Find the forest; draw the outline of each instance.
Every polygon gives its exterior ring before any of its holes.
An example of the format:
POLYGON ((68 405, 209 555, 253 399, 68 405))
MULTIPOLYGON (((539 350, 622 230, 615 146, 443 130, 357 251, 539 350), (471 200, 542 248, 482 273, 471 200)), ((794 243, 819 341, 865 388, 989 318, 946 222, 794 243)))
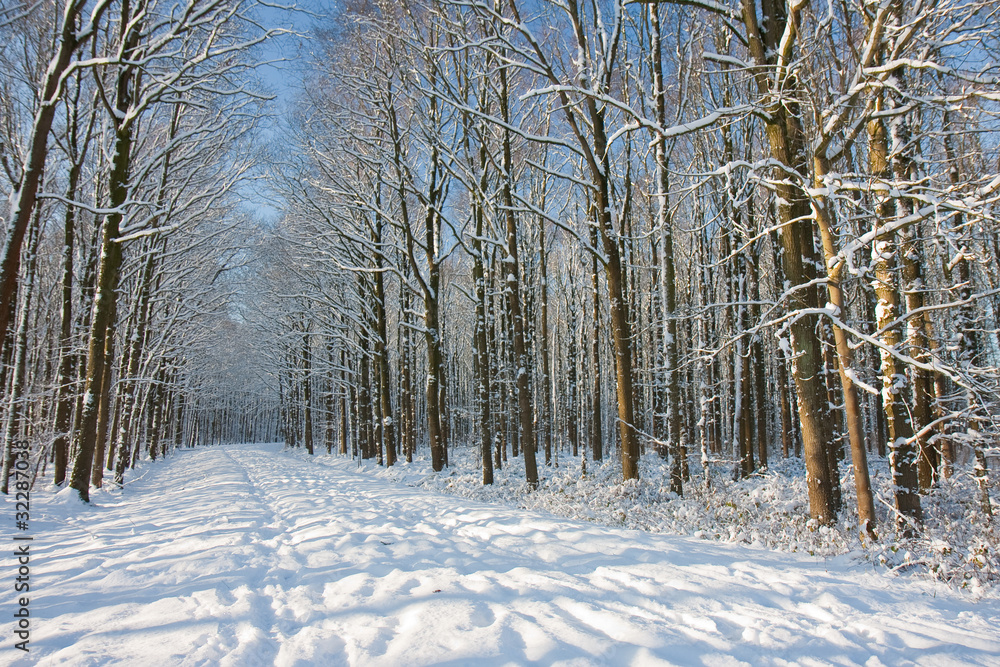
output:
POLYGON ((613 462, 616 489, 654 483, 676 500, 761 476, 786 459, 802 462, 804 519, 813 531, 842 522, 867 542, 916 539, 940 523, 969 521, 996 581, 1000 539, 993 520, 1000 449, 1000 57, 1000 5, 986 0, 348 0, 299 31, 275 16, 316 10, 253 0, 19 0, 0 8, 0 162, 5 196, 0 284, 3 492, 7 491, 17 443, 28 442, 34 484, 71 487, 85 502, 96 488, 124 488, 136 463, 198 445, 264 441, 391 466, 425 460, 442 475, 461 458, 486 487, 508 468, 519 470, 522 495, 534 493, 561 468, 582 476, 613 462), (948 517, 928 513, 927 506, 961 508, 948 517), (298 44, 292 57, 273 44, 298 44))

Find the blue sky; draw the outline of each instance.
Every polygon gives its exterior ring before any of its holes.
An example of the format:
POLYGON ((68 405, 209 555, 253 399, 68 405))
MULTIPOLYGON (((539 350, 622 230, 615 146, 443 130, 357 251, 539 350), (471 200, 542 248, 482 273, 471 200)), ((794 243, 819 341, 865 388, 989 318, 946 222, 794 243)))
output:
POLYGON ((298 80, 302 54, 308 52, 308 33, 316 23, 320 22, 334 10, 337 4, 337 0, 304 0, 286 6, 293 9, 282 9, 275 7, 262 7, 259 12, 268 28, 278 27, 291 30, 298 34, 284 35, 272 40, 265 46, 264 51, 268 60, 284 60, 261 68, 261 77, 282 102, 287 101, 298 80))

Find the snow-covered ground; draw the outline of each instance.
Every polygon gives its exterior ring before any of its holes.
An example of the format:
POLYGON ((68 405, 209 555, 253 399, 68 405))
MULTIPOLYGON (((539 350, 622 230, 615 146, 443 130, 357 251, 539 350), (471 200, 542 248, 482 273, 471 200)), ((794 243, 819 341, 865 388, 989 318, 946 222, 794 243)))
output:
MULTIPOLYGON (((325 466, 280 452, 280 446, 243 445, 179 451, 166 461, 144 465, 125 492, 96 492, 92 507, 77 503, 67 490, 54 495, 38 489, 32 499, 31 653, 14 650, 13 626, 8 619, 0 664, 27 665, 563 665, 1000 665, 1000 606, 993 595, 977 601, 938 582, 896 576, 846 556, 825 559, 699 539, 610 528, 542 513, 496 506, 399 484, 340 465, 325 466)), ((13 498, 4 507, 13 518, 13 498)))

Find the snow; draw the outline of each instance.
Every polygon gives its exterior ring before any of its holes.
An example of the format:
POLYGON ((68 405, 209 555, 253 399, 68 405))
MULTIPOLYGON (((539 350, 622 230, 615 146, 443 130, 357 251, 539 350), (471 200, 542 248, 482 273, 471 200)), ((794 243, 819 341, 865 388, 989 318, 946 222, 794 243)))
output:
POLYGON ((793 356, 789 339, 783 336, 778 336, 778 345, 786 357, 791 357, 793 356))
POLYGON ((4 657, 12 665, 524 665, 787 665, 980 665, 1000 662, 1000 612, 994 596, 975 600, 938 582, 898 576, 847 557, 819 558, 750 546, 614 528, 539 512, 479 502, 397 482, 342 459, 306 460, 275 445, 236 445, 179 451, 165 461, 144 464, 126 491, 94 491, 89 507, 74 500, 70 491, 35 490, 32 506, 32 637, 28 656, 5 646, 4 657))

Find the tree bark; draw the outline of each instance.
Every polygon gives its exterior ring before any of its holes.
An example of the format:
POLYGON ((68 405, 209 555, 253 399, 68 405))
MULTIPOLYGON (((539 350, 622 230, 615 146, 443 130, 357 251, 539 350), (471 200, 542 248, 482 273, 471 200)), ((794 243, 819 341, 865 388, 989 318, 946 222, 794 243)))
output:
MULTIPOLYGON (((902 362, 890 352, 899 349, 902 338, 896 327, 891 325, 900 314, 896 255, 890 239, 878 237, 871 248, 874 271, 873 287, 877 298, 876 313, 876 329, 883 331, 881 338, 883 346, 880 350, 882 387, 881 395, 888 434, 889 455, 900 527, 907 534, 914 532, 909 521, 921 522, 922 514, 917 490, 918 484, 915 455, 912 442, 913 430, 902 392, 905 387, 906 369, 902 362)), ((868 123, 869 143, 869 165, 872 176, 885 182, 891 175, 889 160, 887 135, 884 124, 879 118, 868 123)), ((883 195, 877 205, 875 225, 879 229, 895 217, 894 201, 890 197, 883 195)))
MULTIPOLYGON (((845 405, 845 417, 853 464, 860 526, 863 532, 871 539, 877 539, 876 518, 863 427, 863 419, 859 394, 851 374, 854 370, 854 355, 845 331, 835 323, 831 323, 838 359, 838 372, 845 405)), ((837 309, 838 318, 847 318, 846 304, 841 286, 844 264, 834 262, 837 253, 833 231, 831 203, 823 196, 817 196, 813 203, 813 214, 820 232, 827 269, 827 290, 829 302, 837 309)), ((814 157, 814 185, 818 193, 824 187, 828 168, 825 158, 818 155, 814 157)))
MULTIPOLYGON (((519 422, 519 434, 524 458, 526 479, 530 488, 535 489, 538 484, 533 408, 530 387, 530 363, 525 342, 525 322, 521 305, 520 274, 517 229, 512 192, 513 166, 510 131, 504 128, 502 141, 503 147, 502 201, 506 234, 506 254, 504 260, 504 283, 513 331, 513 349, 515 364, 514 370, 517 395, 519 422)), ((500 68, 500 98, 501 116, 505 125, 509 125, 510 119, 506 69, 500 68)))
MULTIPOLYGON (((836 511, 827 454, 830 445, 827 427, 830 418, 825 386, 823 361, 817 332, 818 318, 814 314, 820 306, 816 289, 809 284, 816 278, 819 257, 815 253, 808 198, 801 185, 786 178, 784 168, 775 171, 778 222, 781 226, 782 259, 785 276, 794 289, 788 296, 790 310, 799 312, 789 325, 793 372, 798 398, 798 410, 807 469, 811 517, 823 525, 835 520, 836 511)), ((769 101, 766 106, 765 132, 772 157, 778 164, 801 173, 806 173, 802 125, 794 98, 798 84, 795 78, 782 80, 784 95, 777 101, 771 75, 784 77, 784 69, 773 65, 779 53, 789 63, 802 4, 791 6, 792 16, 785 16, 785 4, 776 0, 764 0, 762 8, 767 31, 762 35, 757 18, 755 0, 743 0, 743 17, 755 69, 754 75, 761 98, 769 101), (783 39, 787 30, 793 39, 783 39)))
MULTIPOLYGON (((122 244, 118 242, 123 215, 120 209, 127 201, 135 124, 128 117, 138 82, 134 65, 122 64, 118 73, 115 94, 115 143, 109 182, 110 208, 115 211, 105 217, 101 230, 101 254, 91 320, 78 451, 74 463, 70 486, 76 490, 83 501, 89 502, 89 484, 99 433, 99 409, 103 393, 111 390, 103 382, 110 359, 107 355, 108 342, 113 332, 122 259, 122 244)), ((133 21, 130 0, 122 0, 120 26, 121 52, 126 61, 134 54, 142 34, 142 20, 133 21)), ((98 458, 98 467, 103 463, 98 458)))
MULTIPOLYGON (((598 261, 596 255, 592 258, 591 279, 593 330, 591 340, 591 371, 592 383, 591 406, 591 424, 590 435, 592 460, 596 462, 603 460, 602 376, 600 357, 600 335, 601 327, 598 261)), ((596 248, 597 238, 596 225, 592 230, 592 241, 596 248)))
POLYGON ((137 379, 140 363, 141 351, 146 339, 146 328, 149 317, 150 285, 153 275, 155 251, 150 243, 147 247, 147 254, 136 295, 134 317, 130 318, 132 322, 132 329, 126 353, 127 362, 122 364, 122 373, 124 377, 120 378, 119 403, 121 407, 121 414, 117 437, 117 446, 118 454, 115 464, 114 482, 120 487, 124 485, 124 471, 130 459, 134 443, 130 439, 137 410, 137 394, 139 390, 137 379))
POLYGON ((27 262, 24 287, 22 295, 21 314, 14 339, 13 364, 9 396, 7 398, 7 411, 3 425, 3 445, 2 474, 0 474, 0 492, 7 494, 9 490, 9 480, 14 460, 14 442, 22 431, 25 410, 24 399, 28 350, 28 333, 35 288, 39 239, 41 235, 41 227, 38 219, 41 211, 37 209, 32 227, 27 250, 27 262))
MULTIPOLYGON (((546 246, 546 221, 543 217, 539 217, 539 258, 540 281, 539 344, 542 361, 541 377, 539 379, 541 386, 541 410, 540 421, 542 429, 542 438, 546 465, 552 465, 552 455, 553 407, 549 332, 548 319, 548 252, 546 246)), ((540 207, 544 209, 544 193, 540 207)))
POLYGON ((314 455, 311 381, 312 383, 312 357, 309 324, 306 323, 302 338, 302 346, 301 350, 303 371, 302 376, 302 392, 304 416, 304 424, 303 439, 305 448, 310 455, 314 455))
MULTIPOLYGON (((667 409, 668 450, 671 457, 670 484, 671 491, 679 495, 683 494, 683 468, 681 464, 682 440, 680 405, 680 388, 677 320, 676 316, 677 306, 672 221, 669 208, 669 172, 666 137, 657 134, 655 138, 655 149, 657 200, 656 224, 662 241, 662 265, 660 273, 664 320, 663 333, 667 409)), ((659 4, 652 4, 649 9, 651 36, 653 89, 657 122, 660 127, 667 127, 666 106, 666 96, 662 60, 662 36, 659 14, 659 4)))
MULTIPOLYGON (((385 302, 384 274, 385 260, 383 253, 383 219, 380 213, 375 213, 375 266, 376 270, 374 275, 377 335, 375 351, 379 369, 379 403, 381 415, 381 432, 385 450, 385 466, 392 466, 396 463, 398 446, 391 396, 392 385, 389 358, 387 312, 385 302)), ((375 189, 379 190, 381 186, 377 185, 375 189)))

